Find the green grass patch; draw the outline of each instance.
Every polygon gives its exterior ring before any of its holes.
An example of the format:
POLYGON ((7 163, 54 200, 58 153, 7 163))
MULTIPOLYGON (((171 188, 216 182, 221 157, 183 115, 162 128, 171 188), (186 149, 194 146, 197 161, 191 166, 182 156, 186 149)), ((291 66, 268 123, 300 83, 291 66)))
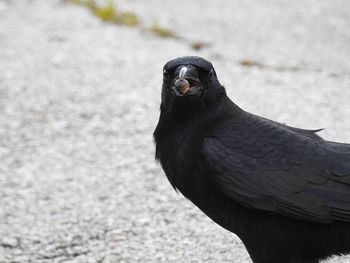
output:
POLYGON ((157 22, 153 22, 153 23, 150 27, 146 28, 147 31, 157 36, 164 38, 174 38, 178 39, 180 38, 175 32, 168 29, 160 26, 157 22))
POLYGON ((131 12, 123 12, 118 9, 115 0, 61 0, 64 2, 70 3, 82 6, 89 9, 92 13, 102 21, 120 25, 133 26, 152 34, 158 37, 165 38, 169 38, 181 40, 188 43, 192 49, 196 50, 200 50, 205 47, 209 46, 209 44, 198 41, 194 42, 190 42, 177 34, 173 31, 160 25, 155 21, 148 27, 141 25, 137 16, 137 15, 131 12))
POLYGON ((129 12, 122 12, 118 10, 114 1, 115 0, 111 0, 105 1, 105 5, 98 4, 93 0, 64 0, 67 2, 83 6, 88 8, 95 16, 99 18, 103 21, 109 22, 122 25, 131 26, 135 26, 139 23, 138 20, 137 16, 133 13, 129 12))

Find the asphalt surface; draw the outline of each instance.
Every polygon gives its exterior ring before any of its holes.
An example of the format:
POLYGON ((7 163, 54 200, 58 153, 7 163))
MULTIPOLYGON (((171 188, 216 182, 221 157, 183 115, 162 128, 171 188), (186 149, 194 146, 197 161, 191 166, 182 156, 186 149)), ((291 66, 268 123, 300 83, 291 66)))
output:
MULTIPOLYGON (((167 60, 184 55, 200 55, 212 61, 220 79, 232 99, 247 111, 294 126, 306 128, 327 128, 320 134, 327 139, 350 143, 350 15, 350 1, 329 0, 283 1, 211 1, 207 0, 187 1, 126 0, 118 2, 120 9, 134 11, 146 26, 154 21, 175 31, 182 39, 166 39, 154 36, 142 30, 101 22, 84 8, 56 1, 34 0, 0 1, 0 262, 224 262, 247 263, 252 261, 238 238, 212 222, 186 199, 175 193, 167 181, 159 165, 155 163, 152 135, 159 113, 162 66, 167 60), (199 51, 194 51, 188 43, 198 41, 209 45, 199 51), (240 60, 245 60, 256 66, 242 66, 240 60)), ((350 262, 350 257, 335 258, 328 262, 350 262)))

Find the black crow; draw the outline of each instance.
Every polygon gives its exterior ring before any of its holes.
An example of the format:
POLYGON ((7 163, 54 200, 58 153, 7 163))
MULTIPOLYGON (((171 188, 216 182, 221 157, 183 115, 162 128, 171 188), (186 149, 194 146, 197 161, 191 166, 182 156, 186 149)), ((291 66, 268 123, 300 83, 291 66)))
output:
POLYGON ((215 222, 240 237, 247 249, 254 263, 288 263, 317 262, 332 255, 350 253, 350 145, 326 141, 316 134, 317 130, 307 130, 292 127, 251 114, 241 109, 228 98, 224 88, 219 82, 215 71, 211 63, 201 57, 183 57, 172 60, 165 64, 163 71, 163 82, 159 121, 154 133, 156 148, 156 159, 159 160, 172 186, 190 200, 215 222))

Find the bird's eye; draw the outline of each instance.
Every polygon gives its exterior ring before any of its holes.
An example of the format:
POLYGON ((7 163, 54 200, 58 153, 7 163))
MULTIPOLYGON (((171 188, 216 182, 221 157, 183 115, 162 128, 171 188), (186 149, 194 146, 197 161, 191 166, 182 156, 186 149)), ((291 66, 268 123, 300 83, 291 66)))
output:
POLYGON ((169 72, 165 69, 163 70, 163 74, 164 76, 168 75, 169 72))
POLYGON ((214 77, 214 73, 213 69, 211 69, 208 74, 209 75, 209 79, 212 80, 214 77))

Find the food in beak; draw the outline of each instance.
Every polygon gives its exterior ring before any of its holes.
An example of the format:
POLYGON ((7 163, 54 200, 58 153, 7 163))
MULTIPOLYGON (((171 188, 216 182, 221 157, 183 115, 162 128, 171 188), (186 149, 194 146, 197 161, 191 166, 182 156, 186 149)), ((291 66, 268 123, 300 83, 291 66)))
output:
POLYGON ((189 82, 185 79, 177 79, 175 82, 174 87, 176 94, 182 96, 187 93, 190 87, 189 82))

